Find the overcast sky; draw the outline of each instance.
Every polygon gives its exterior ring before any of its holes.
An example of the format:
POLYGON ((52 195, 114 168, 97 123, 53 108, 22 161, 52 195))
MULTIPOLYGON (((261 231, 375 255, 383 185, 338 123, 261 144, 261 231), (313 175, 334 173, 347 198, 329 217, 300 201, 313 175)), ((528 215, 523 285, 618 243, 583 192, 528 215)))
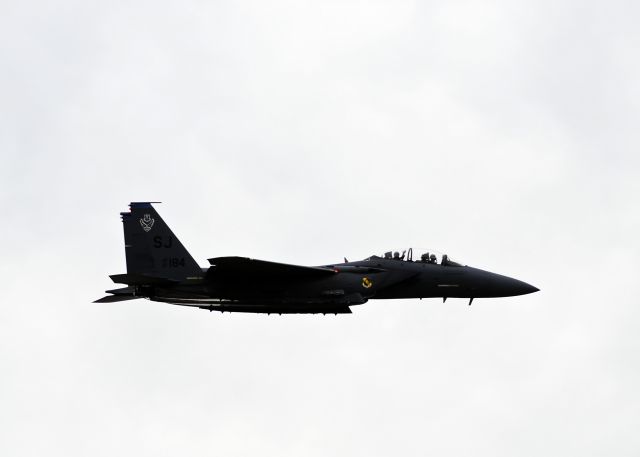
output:
POLYGON ((201 2, 60 0, 0 2, 0 198, 2 247, 0 317, 0 454, 4 456, 391 456, 636 456, 640 454, 640 309, 636 292, 639 284, 640 8, 633 1, 322 1, 201 2), (131 201, 163 201, 157 209, 202 267, 210 256, 235 255, 312 265, 362 258, 394 248, 423 246, 441 250, 461 262, 518 278, 541 288, 540 293, 507 299, 451 300, 370 301, 347 316, 282 316, 219 314, 139 300, 113 304, 91 304, 113 285, 107 275, 125 272, 122 226, 118 214, 131 201))

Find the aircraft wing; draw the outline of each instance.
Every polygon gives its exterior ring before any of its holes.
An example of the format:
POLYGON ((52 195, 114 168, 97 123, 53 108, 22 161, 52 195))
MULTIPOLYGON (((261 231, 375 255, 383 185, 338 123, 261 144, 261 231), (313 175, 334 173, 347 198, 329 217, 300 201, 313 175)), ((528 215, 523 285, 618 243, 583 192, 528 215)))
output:
POLYGON ((212 266, 210 270, 211 274, 226 276, 250 277, 271 278, 275 277, 296 278, 309 278, 330 276, 338 272, 334 269, 323 267, 314 267, 286 264, 241 257, 220 257, 208 259, 212 266))

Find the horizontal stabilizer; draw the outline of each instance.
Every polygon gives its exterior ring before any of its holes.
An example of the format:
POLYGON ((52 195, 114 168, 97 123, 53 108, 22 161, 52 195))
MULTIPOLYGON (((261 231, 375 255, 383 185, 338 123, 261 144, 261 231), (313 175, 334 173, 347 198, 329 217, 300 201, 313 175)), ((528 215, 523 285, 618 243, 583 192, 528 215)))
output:
POLYGON ((119 295, 129 296, 135 294, 136 290, 135 286, 130 286, 122 288, 108 290, 104 291, 110 294, 119 295))
POLYGON ((131 300, 141 298, 136 296, 130 295, 109 295, 94 301, 93 303, 110 303, 131 300))
POLYGON ((110 275, 110 277, 114 283, 124 284, 131 285, 166 285, 179 283, 180 281, 171 279, 137 274, 118 274, 116 275, 110 275))
POLYGON ((216 275, 245 277, 250 276, 258 276, 263 278, 282 277, 290 278, 294 277, 298 278, 303 277, 321 277, 330 276, 336 274, 336 270, 331 268, 302 266, 272 262, 242 257, 220 257, 208 259, 212 267, 210 272, 216 275))

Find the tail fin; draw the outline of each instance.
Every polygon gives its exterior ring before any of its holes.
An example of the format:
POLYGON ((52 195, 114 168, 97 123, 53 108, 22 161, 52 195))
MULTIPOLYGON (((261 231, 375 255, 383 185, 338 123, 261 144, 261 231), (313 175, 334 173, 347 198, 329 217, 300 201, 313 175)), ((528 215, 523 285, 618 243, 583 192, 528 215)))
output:
POLYGON ((121 213, 124 231, 127 273, 178 280, 183 280, 189 277, 202 276, 202 270, 168 226, 159 215, 150 202, 131 202, 130 207, 130 212, 121 213))

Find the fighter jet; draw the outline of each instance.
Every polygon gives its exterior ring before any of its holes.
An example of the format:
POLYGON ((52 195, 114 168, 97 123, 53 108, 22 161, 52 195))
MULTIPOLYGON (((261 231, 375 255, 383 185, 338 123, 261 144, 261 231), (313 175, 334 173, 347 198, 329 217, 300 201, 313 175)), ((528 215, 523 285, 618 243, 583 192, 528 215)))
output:
POLYGON ((131 202, 129 211, 121 213, 123 223, 127 273, 109 276, 115 283, 127 286, 107 291, 108 295, 94 302, 105 303, 144 298, 154 301, 221 312, 296 314, 340 314, 351 313, 351 306, 364 304, 370 299, 408 299, 437 297, 448 298, 469 298, 469 306, 475 298, 504 297, 533 293, 539 290, 522 281, 457 263, 445 256, 425 252, 414 260, 412 248, 402 251, 389 251, 380 256, 374 255, 363 260, 318 266, 301 266, 241 257, 223 257, 209 258, 209 268, 201 268, 153 207, 153 202, 131 202))

